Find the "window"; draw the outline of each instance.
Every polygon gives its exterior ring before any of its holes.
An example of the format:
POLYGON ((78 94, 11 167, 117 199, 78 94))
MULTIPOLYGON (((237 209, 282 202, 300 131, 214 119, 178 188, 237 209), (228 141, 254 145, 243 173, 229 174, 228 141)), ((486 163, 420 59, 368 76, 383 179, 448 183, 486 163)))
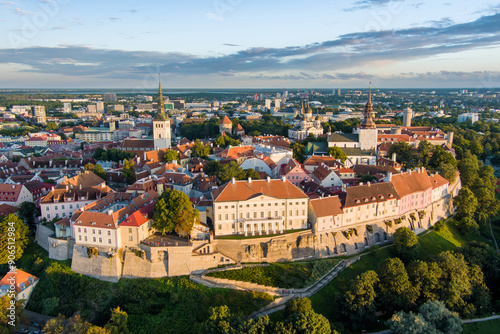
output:
POLYGON ((132 228, 127 229, 129 230, 129 233, 132 233, 132 228))
POLYGON ((110 231, 107 231, 107 235, 110 236, 111 235, 110 231))
POLYGON ((84 233, 87 233, 87 231, 85 227, 84 229, 84 233))
POLYGON ((218 224, 218 229, 221 230, 222 228, 222 224, 218 224))
POLYGON ((96 237, 93 237, 93 242, 96 242, 96 237))
POLYGON ((76 208, 78 209, 79 208, 79 204, 76 204, 76 208))
POLYGON ((101 230, 98 230, 98 234, 101 235, 101 230))
POLYGON ((225 220, 228 220, 228 214, 225 214, 225 220))
POLYGON ((71 203, 69 206, 70 209, 73 209, 73 205, 71 203))
POLYGON ((95 234, 95 229, 92 229, 92 234, 95 234))
POLYGON ((87 241, 87 236, 85 236, 84 239, 84 241, 87 241))
POLYGON ((81 228, 78 228, 78 232, 81 232, 81 228))
POLYGON ((79 237, 80 242, 82 239, 80 234, 79 237))
POLYGON ((218 214, 218 220, 221 220, 222 219, 222 215, 220 214, 218 214))
POLYGON ((291 216, 293 215, 293 211, 291 209, 289 212, 290 217, 291 216))
POLYGON ((108 239, 108 244, 111 244, 111 239, 108 239))
POLYGON ((261 216, 260 214, 261 218, 264 218, 264 212, 261 212, 261 216))
POLYGON ((129 241, 133 241, 133 236, 129 236, 129 241))
POLYGON ((58 206, 55 206, 55 210, 58 210, 58 206))
POLYGON ((50 214, 47 214, 47 218, 51 219, 50 218, 50 214))
POLYGON ((99 243, 102 243, 102 238, 99 238, 99 243))

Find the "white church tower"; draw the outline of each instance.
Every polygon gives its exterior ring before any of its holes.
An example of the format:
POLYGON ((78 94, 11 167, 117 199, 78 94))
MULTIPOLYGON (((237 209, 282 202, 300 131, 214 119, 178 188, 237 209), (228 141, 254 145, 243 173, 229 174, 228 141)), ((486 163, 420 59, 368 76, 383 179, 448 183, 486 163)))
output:
POLYGON ((367 150, 376 149, 377 147, 378 132, 375 123, 373 119, 373 106, 371 100, 371 86, 369 89, 368 100, 365 106, 364 114, 364 118, 358 130, 360 147, 363 150, 367 150))
POLYGON ((161 87, 161 79, 159 85, 158 110, 157 114, 153 121, 153 127, 154 149, 162 149, 171 147, 171 132, 170 121, 169 116, 165 114, 165 110, 163 97, 161 87))

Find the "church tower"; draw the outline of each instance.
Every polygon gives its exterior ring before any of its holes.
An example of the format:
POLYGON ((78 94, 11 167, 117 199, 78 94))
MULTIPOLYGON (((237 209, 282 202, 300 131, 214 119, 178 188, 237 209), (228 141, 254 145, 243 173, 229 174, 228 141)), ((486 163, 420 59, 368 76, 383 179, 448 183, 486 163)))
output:
POLYGON ((163 97, 161 87, 161 80, 160 78, 159 87, 158 108, 158 112, 156 116, 153 121, 153 128, 154 148, 158 149, 171 148, 171 132, 170 121, 169 117, 165 113, 165 109, 163 97))
POLYGON ((365 106, 364 113, 364 118, 358 130, 360 147, 363 150, 369 150, 377 148, 377 138, 378 140, 376 125, 373 119, 373 106, 371 100, 371 88, 370 86, 368 96, 368 100, 365 106))

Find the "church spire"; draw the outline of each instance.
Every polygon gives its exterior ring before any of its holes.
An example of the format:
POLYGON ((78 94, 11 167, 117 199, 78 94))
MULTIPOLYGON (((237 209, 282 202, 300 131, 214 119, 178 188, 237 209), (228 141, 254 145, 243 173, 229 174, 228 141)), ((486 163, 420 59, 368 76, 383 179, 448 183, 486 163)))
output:
POLYGON ((164 103, 161 86, 161 78, 159 73, 159 86, 158 95, 159 93, 158 102, 158 113, 165 113, 164 103))
POLYGON ((365 106, 364 113, 364 118, 361 124, 361 128, 376 128, 375 121, 374 123, 373 116, 373 106, 371 100, 371 85, 369 88, 368 96, 368 100, 365 106))

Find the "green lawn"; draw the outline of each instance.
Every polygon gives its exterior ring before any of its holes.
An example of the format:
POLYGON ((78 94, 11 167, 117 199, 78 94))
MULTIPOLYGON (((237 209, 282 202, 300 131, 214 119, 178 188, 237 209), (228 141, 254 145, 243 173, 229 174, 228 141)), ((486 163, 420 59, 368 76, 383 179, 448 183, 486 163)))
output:
MULTIPOLYGON (((392 251, 393 247, 390 247, 381 249, 377 252, 368 254, 361 257, 361 259, 343 271, 333 280, 321 290, 310 298, 315 311, 322 314, 332 322, 340 320, 339 306, 335 301, 335 295, 339 295, 348 289, 350 281, 362 273, 368 270, 376 270, 380 262, 386 258, 396 256, 392 251)), ((420 246, 419 250, 418 259, 425 260, 443 251, 450 250, 455 250, 467 242, 474 240, 487 243, 492 245, 492 241, 482 234, 478 236, 462 236, 455 225, 455 221, 450 219, 443 228, 438 231, 433 230, 426 234, 419 237, 419 242, 420 246)))
POLYGON ((475 323, 463 324, 463 329, 462 334, 496 334, 500 332, 500 319, 496 319, 494 320, 479 322, 475 323))
POLYGON ((301 262, 274 263, 267 266, 251 267, 247 267, 236 270, 230 270, 211 273, 207 275, 214 277, 255 283, 268 286, 284 288, 301 288, 306 287, 312 284, 340 262, 341 258, 334 258, 330 259, 323 259, 301 262))

